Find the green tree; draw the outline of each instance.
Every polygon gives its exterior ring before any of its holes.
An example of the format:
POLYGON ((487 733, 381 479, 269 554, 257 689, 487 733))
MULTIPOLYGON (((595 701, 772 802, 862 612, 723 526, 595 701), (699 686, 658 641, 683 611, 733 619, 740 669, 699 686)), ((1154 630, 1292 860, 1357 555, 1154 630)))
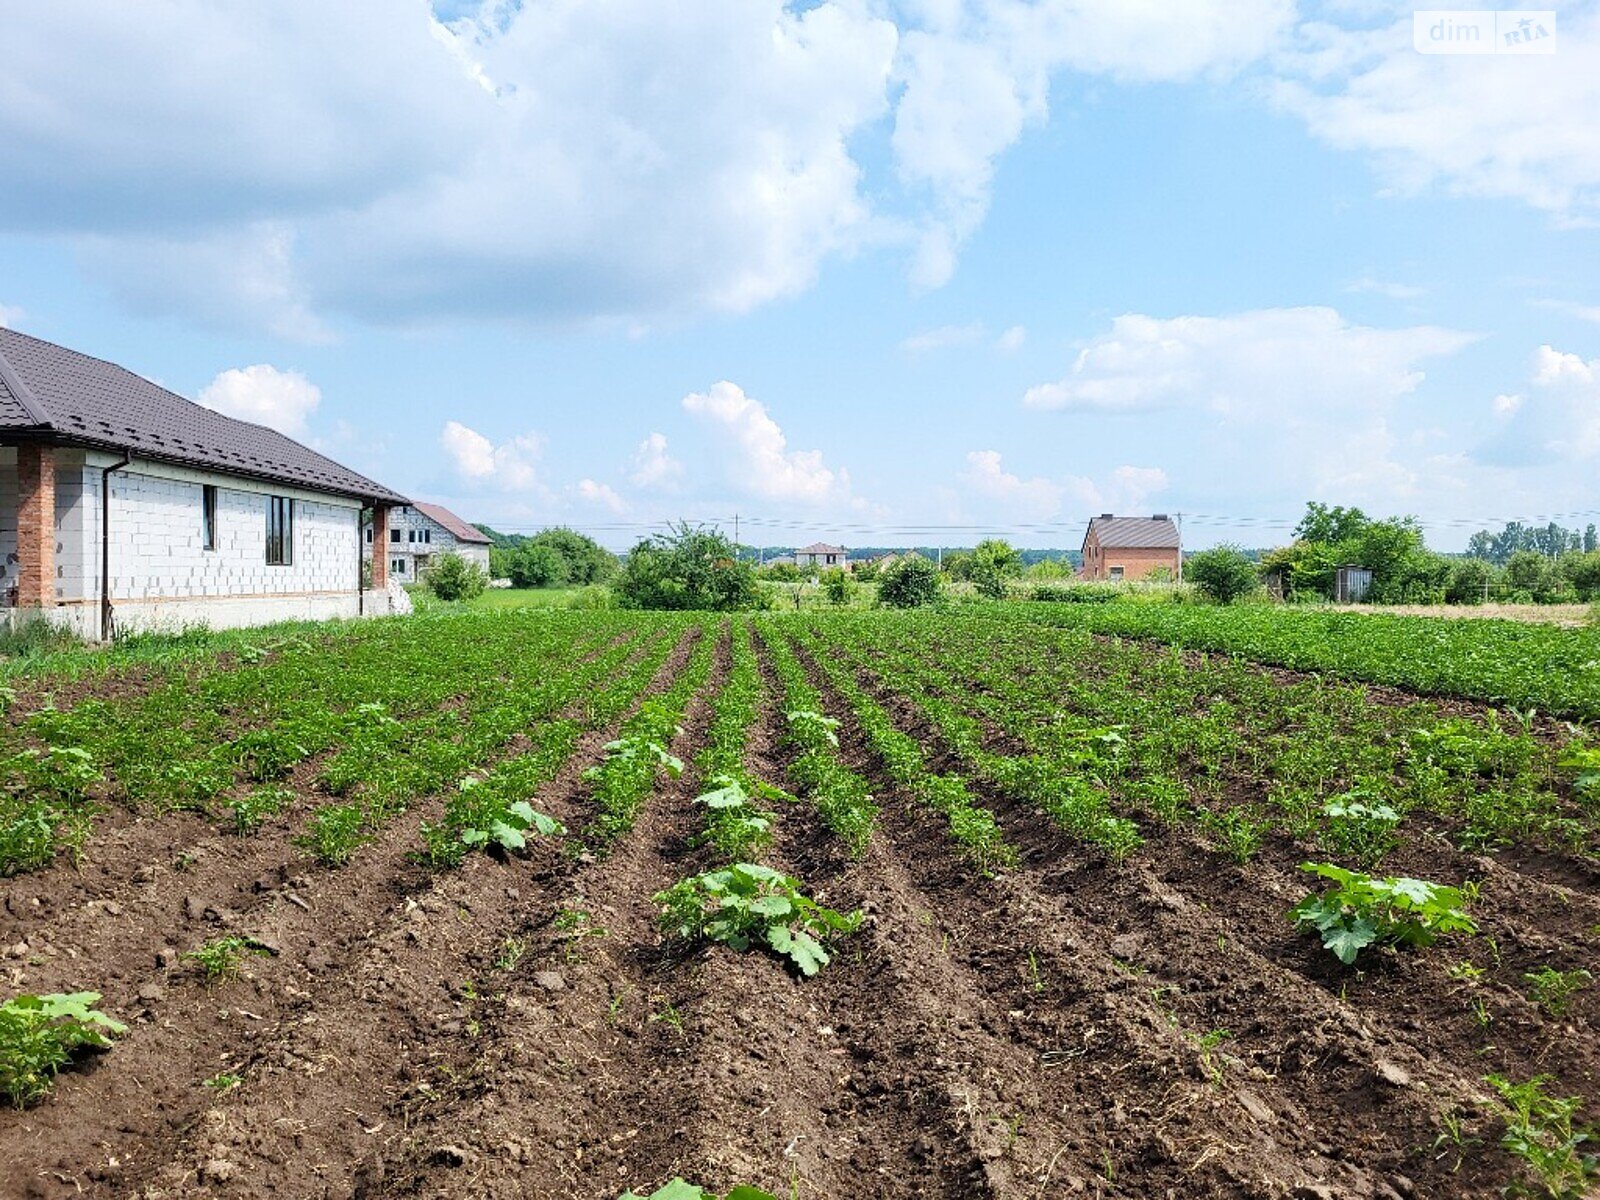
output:
POLYGON ((1315 544, 1335 544, 1345 542, 1361 534, 1370 522, 1360 508, 1328 505, 1308 501, 1306 512, 1294 531, 1296 539, 1315 544))
POLYGON ((473 598, 483 592, 487 584, 487 576, 481 567, 451 551, 436 558, 425 573, 424 581, 429 590, 441 600, 450 601, 473 598))
POLYGON ((761 599, 752 563, 737 559, 732 542, 719 531, 692 526, 685 522, 672 527, 669 533, 648 538, 638 543, 627 557, 614 589, 620 607, 635 609, 732 611, 759 607, 761 599))
POLYGON ((553 545, 530 540, 511 553, 508 575, 514 586, 521 588, 536 588, 559 587, 568 581, 568 562, 553 545))
POLYGON ((565 563, 564 581, 580 586, 607 582, 616 574, 618 567, 617 557, 591 538, 564 527, 551 527, 531 537, 526 544, 530 546, 546 546, 558 553, 565 563))
POLYGON ((894 562, 881 573, 879 584, 879 602, 892 607, 909 608, 925 606, 937 602, 941 593, 941 579, 939 567, 930 560, 916 554, 910 554, 894 562))
POLYGON ((1220 545, 1214 548, 1198 552, 1187 557, 1184 564, 1184 574, 1204 595, 1221 604, 1230 604, 1255 590, 1260 585, 1256 564, 1236 545, 1220 545))
POLYGON ((1000 599, 1006 594, 1006 579, 1021 575, 1022 555, 1006 541, 999 539, 987 539, 982 541, 971 551, 968 575, 980 593, 991 598, 1000 599))

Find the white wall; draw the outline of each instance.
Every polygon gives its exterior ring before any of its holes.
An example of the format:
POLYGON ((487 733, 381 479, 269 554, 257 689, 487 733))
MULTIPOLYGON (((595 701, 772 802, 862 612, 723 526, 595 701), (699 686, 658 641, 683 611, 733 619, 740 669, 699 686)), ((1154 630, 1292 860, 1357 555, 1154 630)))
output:
MULTIPOLYGON (((115 619, 118 629, 204 625, 219 628, 298 618, 312 619, 393 611, 395 601, 382 592, 359 597, 360 504, 355 500, 214 473, 138 460, 111 475, 110 578, 115 619), (291 562, 285 566, 266 563, 267 501, 273 494, 294 499, 291 562), (203 546, 202 493, 205 484, 217 486, 217 545, 210 551, 203 546)), ((99 629, 102 468, 119 460, 111 454, 57 449, 57 608, 50 617, 94 637, 99 629)), ((0 448, 0 592, 16 586, 17 482, 14 448, 0 448)))
MULTIPOLYGON (((455 553, 489 573, 489 546, 479 543, 462 542, 447 529, 411 506, 392 508, 389 513, 390 539, 383 548, 391 565, 391 576, 406 585, 418 582, 418 557, 432 560, 443 554, 455 553), (398 560, 404 563, 404 570, 394 570, 393 566, 398 560), (397 531, 401 540, 394 542, 393 537, 397 531)), ((374 547, 364 541, 364 552, 369 558, 374 547)))

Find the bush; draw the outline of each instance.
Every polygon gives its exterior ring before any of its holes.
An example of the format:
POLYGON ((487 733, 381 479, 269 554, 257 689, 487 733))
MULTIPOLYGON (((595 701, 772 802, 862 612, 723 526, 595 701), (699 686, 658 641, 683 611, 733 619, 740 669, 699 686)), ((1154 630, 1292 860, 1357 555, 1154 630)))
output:
POLYGON ((938 602, 941 592, 940 570, 935 563, 918 555, 912 554, 898 560, 883 571, 879 583, 879 598, 881 603, 892 607, 911 608, 929 605, 938 602))
POLYGON ((682 524, 674 527, 670 533, 642 540, 630 553, 614 590, 619 606, 628 609, 730 611, 758 608, 762 605, 753 565, 738 559, 732 542, 720 532, 682 524))
POLYGON ((591 538, 564 527, 554 527, 537 533, 525 543, 526 547, 541 547, 554 551, 562 560, 564 567, 560 581, 579 586, 608 582, 618 573, 617 557, 591 538))
POLYGON ((1600 551, 1591 551, 1586 553, 1568 553, 1559 560, 1559 568, 1563 576, 1572 586, 1581 600, 1600 600, 1600 551))
POLYGON ((429 568, 425 576, 425 582, 430 591, 441 600, 452 601, 473 598, 482 593, 487 585, 487 576, 481 567, 452 552, 440 556, 429 568))
POLYGON ((528 543, 508 553, 505 564, 508 577, 514 586, 520 588, 542 588, 560 586, 568 581, 568 564, 556 549, 546 544, 528 543))
POLYGON ((849 603, 852 590, 852 585, 848 573, 841 568, 834 567, 824 572, 821 578, 822 590, 828 601, 835 606, 843 606, 849 603))
POLYGON ((1259 584, 1256 565, 1236 546, 1224 545, 1190 555, 1185 563, 1185 575, 1204 595, 1221 604, 1230 604, 1255 590, 1259 584))
POLYGON ((1556 561, 1536 551, 1521 551, 1510 556, 1505 569, 1506 584, 1513 593, 1524 593, 1535 603, 1554 603, 1573 598, 1573 589, 1559 569, 1556 561))
POLYGON ((1486 595, 1495 595, 1498 583, 1498 573, 1493 564, 1481 559, 1469 558, 1457 561, 1452 565, 1445 591, 1446 602, 1454 604, 1478 604, 1483 602, 1486 595))

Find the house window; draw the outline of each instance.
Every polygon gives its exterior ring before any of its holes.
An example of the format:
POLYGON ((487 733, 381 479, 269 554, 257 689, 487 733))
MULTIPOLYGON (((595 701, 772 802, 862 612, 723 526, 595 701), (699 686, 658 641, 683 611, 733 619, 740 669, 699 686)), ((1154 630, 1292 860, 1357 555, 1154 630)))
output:
POLYGON ((365 531, 365 540, 370 545, 373 541, 373 531, 371 527, 368 527, 365 531))
POLYGON ((416 531, 413 529, 407 531, 408 535, 407 539, 408 543, 414 543, 416 540, 416 531))
POLYGON ((425 529, 423 532, 423 539, 426 544, 431 544, 431 529, 425 529))
POLYGON ((1124 568, 1121 566, 1112 566, 1110 569, 1110 578, 1113 580, 1122 580, 1124 577, 1124 568))
POLYGON ((390 540, 391 544, 397 544, 402 541, 401 530, 397 528, 391 528, 390 533, 390 540))
POLYGON ((276 496, 267 496, 266 561, 267 565, 291 565, 293 558, 293 525, 294 503, 291 498, 276 496))
POLYGON ((393 574, 398 575, 405 575, 406 561, 403 557, 396 557, 391 559, 390 567, 393 574))
POLYGON ((217 487, 213 485, 202 485, 202 512, 201 516, 202 532, 202 548, 207 551, 215 551, 217 547, 217 487))

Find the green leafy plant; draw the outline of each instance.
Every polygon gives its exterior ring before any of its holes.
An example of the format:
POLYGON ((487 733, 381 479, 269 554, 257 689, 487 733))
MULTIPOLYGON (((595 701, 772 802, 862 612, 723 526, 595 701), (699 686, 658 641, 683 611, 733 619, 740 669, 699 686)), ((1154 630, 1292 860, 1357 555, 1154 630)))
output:
POLYGON ((1596 1139, 1594 1130, 1574 1127, 1573 1118, 1583 1101, 1577 1097, 1559 1098, 1548 1095, 1544 1089, 1550 1078, 1542 1075, 1519 1084, 1497 1074, 1484 1077, 1502 1098, 1497 1110, 1507 1126, 1499 1144, 1522 1161, 1537 1181, 1537 1189, 1520 1182, 1508 1186, 1507 1195, 1543 1196, 1553 1200, 1576 1200, 1592 1194, 1590 1189, 1600 1178, 1600 1159, 1595 1154, 1582 1152, 1582 1147, 1596 1139))
POLYGON ((183 956, 186 960, 196 963, 209 986, 233 979, 237 974, 246 955, 267 956, 272 952, 254 939, 236 936, 228 936, 208 941, 196 950, 188 952, 183 956))
POLYGON ((742 783, 731 775, 719 775, 708 781, 713 789, 695 798, 694 803, 705 807, 708 811, 704 840, 716 847, 720 854, 735 858, 744 856, 770 843, 774 813, 757 809, 742 783))
POLYGON ((620 1196, 617 1200, 778 1200, 770 1193, 750 1186, 737 1186, 723 1196, 686 1182, 680 1177, 645 1196, 631 1190, 620 1196))
POLYGON ((227 806, 233 816, 235 831, 241 835, 248 835, 257 831, 268 817, 283 811, 294 800, 294 792, 284 787, 259 787, 229 801, 227 806))
POLYGON ((861 913, 842 914, 816 903, 801 892, 798 880, 759 864, 741 863, 685 879, 652 898, 662 909, 661 924, 668 932, 687 940, 709 939, 742 951, 757 943, 792 961, 805 977, 812 976, 830 960, 823 943, 833 934, 850 934, 860 925, 861 913))
POLYGON ((0 1094, 19 1109, 47 1094, 56 1075, 80 1049, 104 1049, 111 1046, 114 1038, 127 1031, 125 1026, 94 1008, 101 998, 100 993, 86 992, 69 994, 19 995, 0 1006, 0 1094))
POLYGON ((1353 859, 1366 866, 1377 862, 1399 843, 1394 831, 1400 820, 1400 813, 1391 805, 1377 798, 1368 788, 1358 788, 1329 799, 1322 805, 1325 822, 1322 832, 1322 842, 1331 851, 1353 859))
POLYGON ((1592 984, 1593 976, 1587 969, 1579 968, 1564 972, 1548 966, 1532 973, 1525 973, 1523 979, 1529 983, 1533 1000, 1553 1016, 1564 1016, 1569 1007, 1573 996, 1592 984))
POLYGON ((1558 761, 1558 766, 1573 773, 1573 788, 1589 805, 1600 806, 1600 748, 1572 746, 1567 749, 1558 761))
POLYGON ((490 781, 478 776, 469 776, 461 781, 446 804, 443 820, 436 824, 424 822, 421 831, 427 860, 436 866, 456 866, 473 849, 498 847, 509 853, 526 849, 528 835, 555 836, 566 832, 565 826, 555 819, 534 809, 526 800, 510 798, 490 781))
POLYGON ((306 832, 295 839, 295 844, 309 851, 324 864, 331 866, 341 866, 347 863, 359 847, 371 839, 371 834, 366 826, 366 815, 361 804, 352 803, 320 806, 312 812, 306 832))
POLYGON ((1334 883, 1332 890, 1308 895, 1288 913, 1299 929, 1319 932, 1324 946, 1347 965, 1353 963, 1361 950, 1375 943, 1424 947, 1433 944, 1439 935, 1457 932, 1476 934, 1477 924, 1463 911, 1460 890, 1406 877, 1378 878, 1327 863, 1303 863, 1300 868, 1334 883))
POLYGON ((202 1085, 214 1091, 221 1093, 230 1091, 242 1085, 244 1080, 242 1075, 231 1072, 221 1072, 202 1081, 202 1085))

